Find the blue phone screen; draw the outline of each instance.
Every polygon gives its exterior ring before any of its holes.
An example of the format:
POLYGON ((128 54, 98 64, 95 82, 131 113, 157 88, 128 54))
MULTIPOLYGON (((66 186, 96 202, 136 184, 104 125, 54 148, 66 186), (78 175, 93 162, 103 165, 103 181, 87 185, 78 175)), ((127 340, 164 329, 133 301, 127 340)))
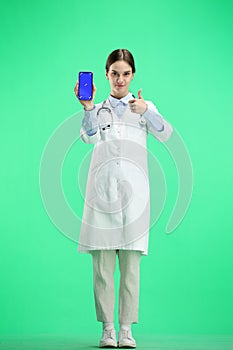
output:
POLYGON ((79 72, 79 85, 78 98, 81 100, 92 100, 92 89, 93 77, 93 73, 91 72, 79 72))

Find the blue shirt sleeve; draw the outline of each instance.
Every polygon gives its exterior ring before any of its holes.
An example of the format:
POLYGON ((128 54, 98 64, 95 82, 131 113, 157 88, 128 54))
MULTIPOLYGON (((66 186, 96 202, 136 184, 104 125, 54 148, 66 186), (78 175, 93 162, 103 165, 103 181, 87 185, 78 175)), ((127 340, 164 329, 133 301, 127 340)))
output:
POLYGON ((94 108, 92 110, 88 111, 84 109, 84 116, 82 122, 82 126, 83 128, 86 132, 88 136, 92 136, 92 135, 96 134, 96 133, 98 129, 98 121, 97 117, 96 106, 94 106, 94 108))
POLYGON ((164 129, 163 117, 161 115, 158 111, 154 104, 150 101, 146 101, 147 107, 147 109, 142 115, 150 124, 156 131, 163 131, 164 129))

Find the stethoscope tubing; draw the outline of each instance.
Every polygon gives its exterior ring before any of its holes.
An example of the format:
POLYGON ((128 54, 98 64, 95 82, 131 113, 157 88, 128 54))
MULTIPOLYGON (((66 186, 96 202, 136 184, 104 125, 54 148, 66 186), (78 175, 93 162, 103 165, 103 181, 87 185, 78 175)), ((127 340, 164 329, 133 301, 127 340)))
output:
MULTIPOLYGON (((113 117, 111 109, 108 107, 104 107, 104 104, 108 103, 106 99, 102 104, 102 105, 97 112, 97 118, 98 116, 99 115, 101 110, 106 110, 109 114, 110 112, 111 118, 112 122, 113 121, 113 117)), ((139 120, 139 123, 142 125, 146 125, 146 122, 145 118, 141 116, 139 120)), ((103 130, 108 129, 112 126, 108 124, 107 126, 106 124, 106 126, 101 129, 103 130)), ((133 94, 131 95, 135 98, 136 98, 133 94)), ((111 104, 109 100, 110 106, 111 104)))

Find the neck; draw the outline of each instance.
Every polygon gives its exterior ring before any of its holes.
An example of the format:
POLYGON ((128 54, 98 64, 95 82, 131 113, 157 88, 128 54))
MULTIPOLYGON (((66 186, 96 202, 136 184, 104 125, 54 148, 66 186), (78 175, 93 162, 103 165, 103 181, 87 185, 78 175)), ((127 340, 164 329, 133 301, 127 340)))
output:
POLYGON ((118 95, 114 95, 113 91, 112 93, 111 91, 110 95, 115 98, 118 99, 120 99, 128 95, 129 92, 128 92, 124 95, 120 96, 118 95))

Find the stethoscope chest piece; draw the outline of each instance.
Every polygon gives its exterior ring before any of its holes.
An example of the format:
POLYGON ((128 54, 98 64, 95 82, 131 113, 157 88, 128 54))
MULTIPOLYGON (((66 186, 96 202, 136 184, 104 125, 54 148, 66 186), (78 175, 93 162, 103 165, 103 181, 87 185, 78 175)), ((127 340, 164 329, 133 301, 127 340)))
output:
POLYGON ((146 124, 146 120, 142 115, 139 120, 140 125, 145 126, 146 124))

